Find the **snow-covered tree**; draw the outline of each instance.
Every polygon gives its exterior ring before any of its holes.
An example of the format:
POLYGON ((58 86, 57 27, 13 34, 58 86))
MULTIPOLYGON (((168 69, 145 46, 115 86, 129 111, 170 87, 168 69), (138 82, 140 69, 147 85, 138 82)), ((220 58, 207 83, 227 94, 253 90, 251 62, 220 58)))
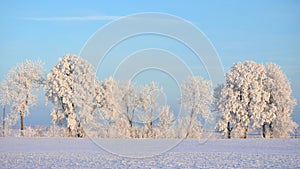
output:
MULTIPOLYGON (((232 109, 234 102, 230 100, 232 100, 233 91, 227 88, 227 89, 224 88, 219 95, 220 96, 215 98, 218 99, 215 106, 217 106, 216 109, 220 114, 218 117, 219 121, 217 123, 217 130, 218 130, 224 134, 222 135, 226 135, 227 133, 227 138, 229 138, 229 140, 232 136, 233 123, 235 122, 234 119, 234 115, 232 109)), ((218 95, 217 93, 216 95, 218 95)))
POLYGON ((201 121, 203 122, 211 120, 211 113, 210 108, 212 101, 213 98, 212 85, 210 82, 205 80, 201 77, 189 77, 183 84, 181 88, 182 90, 181 103, 186 111, 187 111, 184 116, 183 121, 188 121, 187 124, 186 132, 185 136, 186 138, 190 136, 191 135, 198 135, 202 133, 200 133, 201 121))
POLYGON ((266 102, 267 106, 266 106, 265 110, 260 117, 260 123, 262 126, 263 132, 263 136, 266 137, 267 131, 266 132, 268 126, 270 137, 289 137, 291 133, 293 133, 294 129, 297 128, 297 124, 290 118, 293 112, 293 109, 296 104, 296 99, 291 96, 292 94, 290 83, 285 75, 280 68, 280 67, 273 63, 269 63, 265 65, 266 71, 267 79, 265 83, 265 89, 268 95, 266 102))
POLYGON ((12 87, 6 80, 1 83, 0 94, 0 103, 2 107, 2 136, 5 136, 7 128, 6 129, 7 124, 6 111, 7 106, 11 104, 13 98, 12 87))
POLYGON ((122 114, 120 118, 124 119, 127 121, 128 125, 127 124, 123 126, 123 128, 127 127, 129 134, 130 132, 130 137, 135 137, 136 135, 135 133, 134 135, 133 126, 134 120, 136 117, 137 110, 139 107, 141 102, 140 95, 139 90, 138 92, 138 87, 135 85, 130 81, 129 81, 126 83, 119 84, 121 85, 121 92, 122 98, 121 102, 122 114))
POLYGON ((183 117, 178 117, 180 118, 176 119, 176 121, 173 132, 174 132, 174 133, 173 137, 177 139, 185 138, 186 134, 185 126, 186 127, 185 121, 183 121, 183 117))
POLYGON ((85 124, 89 124, 93 119, 95 106, 95 96, 97 85, 96 74, 93 70, 92 65, 82 58, 78 56, 72 55, 66 55, 61 59, 59 60, 58 64, 53 67, 51 71, 47 76, 47 84, 45 88, 47 102, 51 101, 54 107, 51 112, 53 124, 67 127, 69 131, 69 136, 83 137, 84 133, 83 128, 85 124))
MULTIPOLYGON (((231 139, 231 133, 233 128, 232 125, 232 120, 230 112, 230 111, 227 110, 230 109, 231 105, 228 106, 228 103, 225 104, 224 101, 226 101, 228 97, 229 96, 225 93, 222 93, 222 89, 224 88, 224 84, 219 84, 214 90, 213 97, 212 112, 214 113, 215 117, 218 121, 217 122, 216 129, 217 131, 221 131, 223 135, 227 134, 227 138, 231 139), (223 112, 222 114, 219 112, 223 112), (223 113, 226 112, 228 113, 223 113)), ((223 92, 228 92, 224 90, 223 90, 223 92)))
MULTIPOLYGON (((116 126, 113 129, 113 125, 115 125, 119 119, 120 117, 121 110, 121 106, 120 106, 122 98, 120 84, 120 83, 111 77, 105 80, 104 80, 100 86, 98 94, 98 107, 100 115, 100 119, 99 119, 102 123, 102 128, 105 128, 105 133, 104 131, 105 136, 103 137, 110 137, 118 135, 120 135, 120 133, 116 133, 118 129, 116 126)), ((124 123, 121 119, 122 123, 117 124, 119 125, 124 123)))
POLYGON ((143 86, 138 86, 134 85, 131 81, 125 82, 121 82, 117 81, 110 77, 102 82, 97 93, 97 107, 99 114, 99 121, 101 124, 102 131, 104 131, 101 135, 101 137, 123 137, 127 138, 146 137, 154 137, 154 130, 153 132, 154 125, 153 123, 158 106, 157 99, 160 93, 159 89, 157 84, 153 82, 151 84, 143 86), (139 120, 143 121, 144 126, 141 126, 138 121, 139 120))
POLYGON ((9 115, 9 119, 13 125, 20 117, 20 125, 21 135, 24 136, 24 117, 29 115, 29 107, 36 104, 36 94, 33 92, 38 90, 41 86, 42 82, 42 78, 44 74, 43 70, 43 66, 40 61, 36 62, 31 61, 27 59, 24 63, 20 64, 15 67, 9 72, 7 81, 4 85, 5 90, 9 90, 9 93, 6 93, 6 98, 5 102, 10 104, 11 112, 9 115))
POLYGON ((291 90, 289 82, 284 74, 276 64, 269 64, 265 65, 256 63, 251 61, 247 61, 235 64, 226 75, 226 80, 219 96, 217 103, 217 108, 220 113, 220 119, 217 124, 218 130, 226 134, 229 139, 232 132, 237 137, 247 138, 248 129, 251 125, 252 128, 261 129, 263 137, 266 137, 267 133, 267 128, 269 128, 270 138, 273 134, 277 137, 287 137, 297 125, 291 119, 292 110, 296 102, 291 96, 291 90), (277 123, 277 127, 275 127, 275 123, 277 123), (275 130, 278 131, 275 135, 275 130))
POLYGON ((260 116, 261 112, 263 112, 265 104, 264 99, 266 95, 263 86, 264 82, 266 78, 264 71, 264 66, 251 61, 246 61, 242 63, 239 62, 235 64, 226 75, 226 80, 220 96, 218 109, 221 114, 220 121, 218 122, 218 126, 219 130, 223 132, 228 134, 229 139, 232 130, 237 137, 247 138, 249 126, 260 116))
POLYGON ((144 125, 144 137, 154 137, 153 126, 154 126, 154 122, 156 119, 158 115, 158 113, 157 111, 160 105, 158 104, 157 99, 158 99, 160 95, 162 90, 157 83, 153 82, 151 82, 151 84, 146 85, 141 89, 140 98, 140 107, 142 111, 142 113, 140 117, 144 125))
POLYGON ((174 121, 174 114, 170 111, 170 107, 168 106, 164 106, 159 109, 159 121, 157 125, 156 134, 157 137, 162 138, 171 138, 174 134, 172 128, 173 126, 172 122, 174 121))

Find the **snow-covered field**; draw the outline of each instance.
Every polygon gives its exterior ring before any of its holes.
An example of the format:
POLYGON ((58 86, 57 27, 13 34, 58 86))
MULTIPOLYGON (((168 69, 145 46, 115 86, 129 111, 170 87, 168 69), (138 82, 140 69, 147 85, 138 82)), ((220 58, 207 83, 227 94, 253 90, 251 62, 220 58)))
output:
POLYGON ((238 139, 227 140, 223 139, 195 140, 140 140, 126 139, 122 140, 114 139, 92 139, 86 138, 82 139, 66 138, 0 138, 0 168, 300 168, 300 139, 248 139, 244 140, 238 139))

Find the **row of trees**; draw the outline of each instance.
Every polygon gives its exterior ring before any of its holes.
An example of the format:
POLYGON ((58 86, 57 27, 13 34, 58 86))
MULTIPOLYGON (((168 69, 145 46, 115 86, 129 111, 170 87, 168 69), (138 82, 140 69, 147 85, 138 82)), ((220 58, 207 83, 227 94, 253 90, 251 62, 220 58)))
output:
POLYGON ((143 86, 139 86, 131 82, 122 82, 109 78, 101 82, 96 77, 92 65, 82 58, 74 55, 65 55, 52 69, 50 73, 45 75, 41 62, 26 61, 10 71, 6 79, 1 86, 1 103, 3 107, 3 136, 8 127, 20 120, 21 126, 21 135, 24 135, 24 116, 29 115, 29 107, 36 104, 36 91, 41 88, 45 90, 46 102, 50 102, 53 106, 51 113, 53 125, 67 130, 68 135, 72 137, 81 137, 88 136, 109 138, 200 138, 204 123, 217 121, 217 130, 229 138, 234 137, 247 137, 248 128, 261 129, 263 137, 287 137, 297 125, 291 119, 292 110, 296 102, 291 96, 291 90, 289 82, 278 66, 274 64, 263 65, 248 61, 235 64, 227 74, 225 83, 217 87, 213 93, 211 82, 207 81, 200 77, 190 77, 181 85, 182 93, 180 102, 185 110, 180 114, 171 112, 169 106, 159 104, 158 100, 163 89, 155 82, 143 86), (7 105, 10 109, 9 115, 5 115, 7 105))
POLYGON ((50 73, 45 76, 41 63, 39 62, 26 61, 10 71, 6 80, 2 83, 1 98, 1 102, 3 106, 3 129, 14 124, 19 120, 21 124, 21 135, 24 135, 24 116, 29 115, 29 107, 36 104, 36 90, 40 88, 44 89, 47 103, 50 102, 53 106, 51 113, 52 121, 55 126, 63 127, 68 130, 68 135, 72 137, 82 137, 86 135, 100 137, 152 138, 154 137, 167 138, 181 138, 188 137, 199 138, 201 133, 201 124, 199 119, 208 117, 209 113, 209 104, 212 99, 211 88, 211 84, 200 77, 189 78, 182 87, 185 93, 180 101, 186 109, 187 114, 182 114, 177 124, 177 117, 170 111, 170 107, 166 105, 160 105, 157 100, 162 92, 162 88, 157 83, 153 82, 144 86, 139 86, 131 82, 120 82, 113 79, 109 78, 101 82, 98 81, 91 65, 81 57, 69 55, 65 55, 52 69, 50 73), (5 109, 7 105, 10 107, 11 111, 7 117, 5 117, 5 109))

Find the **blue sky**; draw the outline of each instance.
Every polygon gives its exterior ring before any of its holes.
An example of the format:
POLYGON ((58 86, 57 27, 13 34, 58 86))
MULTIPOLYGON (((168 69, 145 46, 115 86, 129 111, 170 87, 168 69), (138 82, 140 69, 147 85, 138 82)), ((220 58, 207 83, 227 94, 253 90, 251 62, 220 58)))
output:
MULTIPOLYGON (((280 65, 290 80, 293 90, 293 95, 300 102, 300 52, 300 3, 296 1, 250 1, 246 2, 234 1, 221 2, 219 1, 167 1, 89 1, 89 4, 82 1, 8 1, 0 3, 0 55, 1 59, 0 74, 1 82, 10 68, 26 59, 38 60, 39 59, 45 63, 45 68, 49 71, 52 66, 56 64, 58 59, 67 53, 75 54, 79 54, 82 47, 92 34, 102 27, 118 17, 143 12, 159 12, 166 13, 180 17, 192 23, 200 29, 210 40, 215 47, 226 71, 237 61, 252 60, 260 63, 273 62, 280 65)), ((41 103, 36 107, 31 109, 32 115, 27 118, 28 124, 36 124, 45 123, 50 124, 50 118, 44 105, 41 103), (42 115, 40 111, 44 111, 42 115)), ((297 106, 293 116, 294 120, 300 123, 300 106, 297 106)))

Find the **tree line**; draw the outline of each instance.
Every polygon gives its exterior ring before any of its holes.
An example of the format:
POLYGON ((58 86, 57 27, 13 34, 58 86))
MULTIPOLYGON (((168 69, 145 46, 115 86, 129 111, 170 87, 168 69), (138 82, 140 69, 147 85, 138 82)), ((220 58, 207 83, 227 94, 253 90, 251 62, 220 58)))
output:
POLYGON ((225 138, 247 138, 250 128, 261 130, 262 137, 288 137, 298 125, 290 119, 297 101, 291 96, 292 92, 288 79, 278 66, 273 63, 261 64, 250 61, 236 63, 227 73, 225 82, 213 89, 211 82, 200 77, 189 77, 181 86, 181 93, 180 104, 184 107, 184 112, 180 114, 172 112, 168 105, 160 105, 158 100, 163 90, 156 81, 142 86, 129 81, 117 81, 111 77, 102 81, 97 79, 93 66, 81 57, 73 55, 64 55, 47 75, 45 72, 42 63, 28 60, 10 70, 5 80, 1 83, 0 102, 3 107, 2 128, 3 137, 11 126, 20 120, 20 135, 23 136, 25 130, 24 117, 29 115, 29 108, 37 103, 37 91, 42 88, 45 94, 47 104, 51 102, 52 108, 51 113, 53 126, 52 130, 62 130, 70 137, 80 137, 123 138, 201 138, 205 122, 214 122, 215 130, 221 133, 225 138), (6 114, 8 107, 10 111, 6 114))

